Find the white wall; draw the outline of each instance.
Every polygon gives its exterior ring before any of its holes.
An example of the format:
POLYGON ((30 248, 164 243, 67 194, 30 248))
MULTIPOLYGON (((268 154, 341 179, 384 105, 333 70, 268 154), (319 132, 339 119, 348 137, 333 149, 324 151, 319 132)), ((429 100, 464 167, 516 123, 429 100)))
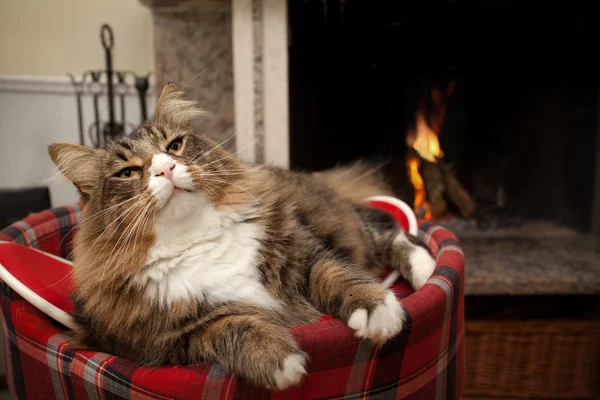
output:
POLYGON ((116 68, 132 70, 139 74, 144 74, 154 69, 153 54, 153 29, 151 11, 136 0, 0 0, 0 75, 64 76, 67 71, 79 76, 85 70, 100 68, 104 66, 104 56, 99 37, 100 26, 104 23, 111 25, 115 36, 115 45, 113 56, 116 68))
MULTIPOLYGON (((135 0, 0 0, 0 172, 0 188, 16 188, 46 185, 50 187, 53 206, 69 203, 76 201, 76 192, 70 183, 45 183, 56 171, 47 154, 47 146, 54 141, 78 142, 76 101, 66 76, 67 71, 79 77, 85 70, 105 68, 104 52, 100 43, 100 26, 104 23, 111 25, 115 38, 113 65, 115 69, 131 70, 141 75, 154 70, 152 18, 150 10, 135 0)), ((128 121, 139 123, 139 107, 137 97, 131 94, 127 100, 128 121)), ((85 106, 86 129, 92 121, 92 104, 89 98, 85 106)), ((102 115, 106 120, 106 99, 101 99, 102 115)), ((153 109, 153 99, 147 110, 151 116, 153 109)))
MULTIPOLYGON (((63 78, 21 78, 0 76, 0 172, 0 188, 17 188, 39 186, 50 186, 52 205, 57 206, 74 202, 78 199, 71 183, 53 181, 49 184, 47 180, 55 175, 57 171, 50 159, 47 152, 48 145, 54 142, 63 141, 74 143, 79 143, 76 102, 68 80, 63 78)), ((138 125, 140 121, 139 103, 137 95, 131 94, 126 97, 126 120, 138 125)), ((88 97, 84 101, 84 118, 87 138, 87 129, 93 120, 92 100, 88 97)), ((106 98, 102 97, 100 101, 101 119, 106 120, 107 113, 106 98)), ((152 116, 155 100, 152 95, 148 101, 148 116, 152 116)))

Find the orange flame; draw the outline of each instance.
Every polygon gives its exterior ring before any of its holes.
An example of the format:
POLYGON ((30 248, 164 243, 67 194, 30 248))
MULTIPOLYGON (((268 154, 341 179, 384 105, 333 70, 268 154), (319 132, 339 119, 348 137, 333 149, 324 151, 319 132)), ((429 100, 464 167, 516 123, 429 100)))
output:
POLYGON ((416 117, 416 127, 407 136, 407 144, 418 152, 421 157, 426 160, 435 163, 440 158, 444 156, 439 143, 438 136, 434 130, 428 125, 422 112, 418 110, 416 117))
POLYGON ((413 156, 408 159, 408 165, 409 177, 414 189, 414 201, 413 203, 414 209, 418 215, 424 213, 423 218, 428 219, 432 219, 432 213, 429 204, 426 200, 426 193, 423 179, 418 170, 419 165, 419 161, 417 157, 413 156))
POLYGON ((428 111, 426 104, 426 99, 422 99, 419 109, 415 116, 415 128, 409 131, 406 140, 407 145, 416 151, 418 155, 411 153, 407 159, 408 174, 411 182, 414 188, 414 201, 413 206, 416 214, 422 218, 431 219, 433 215, 427 199, 424 180, 419 171, 419 167, 421 162, 420 158, 429 162, 434 163, 438 162, 444 155, 438 139, 438 134, 442 129, 446 114, 447 108, 447 101, 454 91, 456 84, 456 80, 452 78, 445 89, 435 88, 431 88, 430 105, 434 107, 428 111), (428 118, 426 120, 426 111, 428 118))

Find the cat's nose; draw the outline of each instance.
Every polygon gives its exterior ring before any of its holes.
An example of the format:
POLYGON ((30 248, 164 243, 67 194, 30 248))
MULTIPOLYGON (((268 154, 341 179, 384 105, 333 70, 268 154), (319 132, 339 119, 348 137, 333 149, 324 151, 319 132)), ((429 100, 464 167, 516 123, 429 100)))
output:
POLYGON ((150 168, 150 172, 154 177, 163 176, 172 181, 173 175, 173 171, 177 163, 169 156, 165 154, 158 154, 153 157, 152 162, 150 168))
POLYGON ((164 165, 160 167, 155 170, 154 176, 164 176, 168 178, 170 180, 172 180, 173 172, 172 172, 175 167, 175 164, 172 164, 172 166, 164 165))

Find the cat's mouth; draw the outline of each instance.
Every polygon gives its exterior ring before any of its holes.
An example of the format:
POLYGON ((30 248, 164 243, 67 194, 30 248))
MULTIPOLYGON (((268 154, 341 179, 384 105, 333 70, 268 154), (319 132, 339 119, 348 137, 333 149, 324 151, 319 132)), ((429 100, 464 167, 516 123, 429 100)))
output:
POLYGON ((185 192, 192 193, 194 190, 187 188, 174 185, 173 188, 173 193, 178 192, 185 192))
POLYGON ((188 189, 187 189, 174 185, 167 201, 169 201, 174 197, 179 194, 185 192, 191 193, 192 191, 188 189))
POLYGON ((184 219, 198 204, 195 194, 199 191, 188 188, 175 185, 171 185, 170 187, 166 187, 154 196, 156 206, 155 210, 161 218, 166 218, 171 221, 184 219))
POLYGON ((168 204, 169 203, 175 198, 182 194, 188 193, 192 193, 194 191, 190 189, 178 186, 174 184, 171 190, 171 192, 168 196, 166 200, 164 205, 168 204))
POLYGON ((168 206, 169 209, 178 208, 183 205, 186 201, 182 201, 178 199, 184 194, 194 192, 196 188, 193 183, 193 178, 187 171, 178 169, 177 164, 168 171, 170 172, 152 176, 149 182, 149 187, 156 202, 158 210, 168 206))

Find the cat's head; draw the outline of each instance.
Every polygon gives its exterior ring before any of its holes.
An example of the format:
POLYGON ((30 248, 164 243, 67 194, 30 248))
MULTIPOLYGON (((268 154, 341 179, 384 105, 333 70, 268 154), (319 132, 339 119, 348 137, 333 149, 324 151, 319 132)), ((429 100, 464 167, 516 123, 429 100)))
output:
POLYGON ((242 165, 230 154, 208 139, 195 134, 192 127, 192 120, 204 114, 190 102, 181 99, 180 92, 175 85, 169 84, 162 90, 152 121, 141 125, 131 136, 109 143, 98 149, 67 143, 54 143, 49 148, 50 157, 62 174, 70 180, 77 188, 84 206, 96 213, 103 212, 103 217, 97 222, 137 217, 141 212, 150 215, 167 215, 171 218, 184 218, 190 207, 197 206, 199 199, 215 203, 227 192, 226 186, 232 183, 242 171, 242 165))

